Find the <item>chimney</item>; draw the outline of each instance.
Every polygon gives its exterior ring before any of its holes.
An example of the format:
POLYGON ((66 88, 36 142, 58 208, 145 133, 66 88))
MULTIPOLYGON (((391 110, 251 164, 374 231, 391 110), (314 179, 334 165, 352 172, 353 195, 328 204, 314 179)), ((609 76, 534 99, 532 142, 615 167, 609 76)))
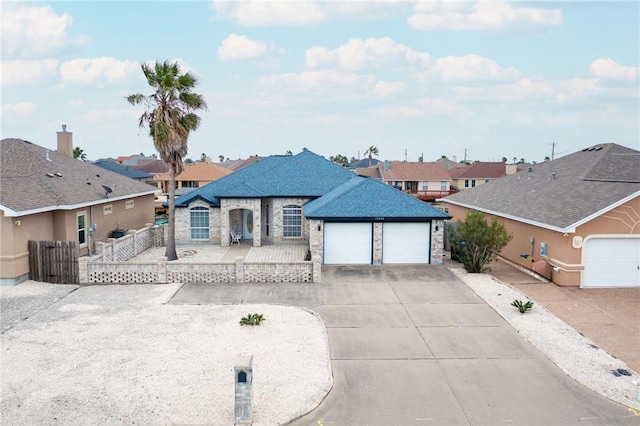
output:
POLYGON ((453 155, 451 160, 456 163, 458 163, 457 156, 453 155))
POLYGON ((62 126, 62 132, 57 132, 57 152, 69 157, 73 157, 73 143, 72 132, 67 132, 66 127, 67 127, 64 123, 62 126))
POLYGON ((506 172, 507 175, 509 175, 513 174, 517 172, 517 165, 513 164, 505 164, 506 172))

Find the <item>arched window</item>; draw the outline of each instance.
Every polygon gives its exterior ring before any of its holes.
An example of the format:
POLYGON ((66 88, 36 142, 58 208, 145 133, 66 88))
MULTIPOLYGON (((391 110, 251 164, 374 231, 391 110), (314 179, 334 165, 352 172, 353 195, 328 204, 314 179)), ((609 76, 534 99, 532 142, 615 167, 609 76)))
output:
POLYGON ((295 205, 286 205, 283 209, 283 238, 298 238, 302 237, 302 207, 295 205))
POLYGON ((209 240, 209 209, 205 207, 193 207, 190 211, 190 218, 191 240, 209 240))

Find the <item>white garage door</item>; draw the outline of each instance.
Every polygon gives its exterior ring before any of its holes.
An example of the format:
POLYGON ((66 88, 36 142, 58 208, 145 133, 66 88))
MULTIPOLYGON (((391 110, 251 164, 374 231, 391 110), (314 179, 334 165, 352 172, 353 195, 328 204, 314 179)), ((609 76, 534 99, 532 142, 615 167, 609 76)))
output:
POLYGON ((640 238, 595 238, 585 241, 583 257, 584 270, 583 274, 582 287, 640 287, 640 238))
POLYGON ((372 264, 372 223, 325 223, 324 230, 324 264, 372 264))
POLYGON ((430 242, 430 223, 383 223, 383 264, 403 263, 412 264, 429 264, 430 242))

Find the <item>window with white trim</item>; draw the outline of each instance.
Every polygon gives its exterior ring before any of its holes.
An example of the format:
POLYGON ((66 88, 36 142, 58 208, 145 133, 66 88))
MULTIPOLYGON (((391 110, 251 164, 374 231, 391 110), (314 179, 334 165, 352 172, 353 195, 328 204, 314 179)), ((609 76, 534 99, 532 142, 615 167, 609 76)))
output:
POLYGON ((113 208, 111 204, 103 206, 103 215, 108 215, 113 213, 113 208))
POLYGON ((194 207, 190 209, 190 220, 191 240, 208 240, 210 235, 209 218, 209 209, 205 207, 199 207, 194 207))
POLYGON ((134 200, 127 200, 125 203, 125 209, 130 209, 134 208, 134 200))
POLYGON ((87 242, 86 237, 87 237, 86 218, 86 212, 82 212, 77 214, 77 235, 80 246, 84 246, 87 242))
POLYGON ((440 189, 444 191, 445 190, 447 190, 447 182, 445 181, 441 181, 440 184, 440 189))
POLYGON ((298 238, 302 237, 302 207, 295 205, 288 205, 283 207, 283 238, 298 238))

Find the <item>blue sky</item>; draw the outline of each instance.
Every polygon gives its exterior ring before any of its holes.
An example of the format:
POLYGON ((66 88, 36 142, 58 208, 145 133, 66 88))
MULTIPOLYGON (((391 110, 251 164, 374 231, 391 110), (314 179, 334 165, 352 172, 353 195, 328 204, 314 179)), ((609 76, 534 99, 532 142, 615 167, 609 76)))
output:
POLYGON ((371 144, 379 148, 379 159, 433 161, 443 155, 473 160, 498 161, 503 157, 540 161, 550 155, 554 141, 556 157, 599 143, 613 142, 640 150, 640 2, 454 1, 395 2, 333 1, 199 1, 177 2, 149 1, 2 2, 2 11, 2 138, 17 137, 54 149, 63 122, 74 135, 74 145, 83 148, 89 159, 155 152, 147 132, 137 127, 141 109, 126 104, 125 95, 150 92, 140 69, 140 62, 175 60, 199 78, 198 92, 203 94, 208 104, 199 129, 190 137, 188 158, 198 159, 202 152, 217 160, 219 154, 232 159, 254 155, 297 153, 304 147, 324 156, 362 157, 371 144))

